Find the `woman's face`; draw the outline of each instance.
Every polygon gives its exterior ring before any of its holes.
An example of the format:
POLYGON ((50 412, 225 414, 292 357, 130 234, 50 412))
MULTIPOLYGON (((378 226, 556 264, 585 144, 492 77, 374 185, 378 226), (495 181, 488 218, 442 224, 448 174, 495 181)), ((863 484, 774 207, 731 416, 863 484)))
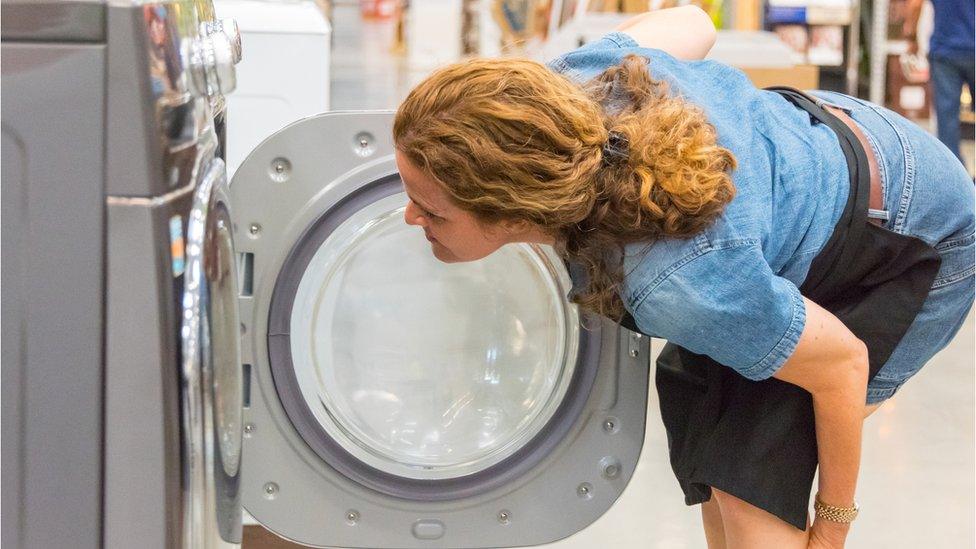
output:
POLYGON ((423 229, 436 259, 448 263, 478 260, 489 255, 506 243, 519 241, 521 235, 504 222, 490 225, 480 221, 471 213, 458 207, 438 183, 411 163, 401 152, 396 150, 396 160, 406 193, 409 199, 405 212, 405 222, 423 229))

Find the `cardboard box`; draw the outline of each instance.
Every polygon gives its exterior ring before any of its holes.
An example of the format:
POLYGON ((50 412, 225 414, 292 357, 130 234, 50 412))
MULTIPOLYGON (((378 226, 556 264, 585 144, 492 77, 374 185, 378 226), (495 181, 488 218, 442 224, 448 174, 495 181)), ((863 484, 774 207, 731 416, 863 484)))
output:
POLYGON ((790 86, 802 90, 818 89, 819 81, 819 68, 811 65, 797 65, 789 68, 745 68, 741 69, 752 81, 756 87, 761 88, 777 85, 790 86))
POLYGON ((650 7, 650 3, 649 0, 623 0, 620 5, 620 11, 624 13, 643 13, 649 11, 650 7))
POLYGON ((907 118, 917 120, 925 120, 930 117, 931 101, 931 91, 927 79, 923 80, 914 79, 907 75, 898 55, 889 55, 887 61, 887 74, 885 106, 907 118))
POLYGON ((241 549, 305 549, 307 546, 297 544, 284 539, 274 534, 267 530, 262 526, 256 525, 245 525, 243 528, 243 536, 241 549))

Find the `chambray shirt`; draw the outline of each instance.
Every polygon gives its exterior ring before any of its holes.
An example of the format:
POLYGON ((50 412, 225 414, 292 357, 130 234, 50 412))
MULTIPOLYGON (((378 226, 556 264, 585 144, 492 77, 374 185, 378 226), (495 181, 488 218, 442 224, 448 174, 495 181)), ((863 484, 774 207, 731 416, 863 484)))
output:
POLYGON ((804 281, 812 261, 829 238, 845 206, 849 192, 848 168, 834 132, 824 125, 812 123, 809 115, 774 93, 756 89, 740 70, 712 61, 683 61, 657 49, 642 48, 627 34, 613 33, 549 62, 550 69, 583 83, 633 53, 648 58, 651 76, 669 83, 671 92, 700 107, 717 132, 718 143, 733 152, 739 166, 731 173, 737 194, 716 222, 694 237, 683 239, 670 238, 627 246, 624 264, 625 274, 621 298, 642 332, 671 341, 695 353, 707 355, 753 381, 771 377, 793 353, 805 323, 805 308, 798 287, 804 281))

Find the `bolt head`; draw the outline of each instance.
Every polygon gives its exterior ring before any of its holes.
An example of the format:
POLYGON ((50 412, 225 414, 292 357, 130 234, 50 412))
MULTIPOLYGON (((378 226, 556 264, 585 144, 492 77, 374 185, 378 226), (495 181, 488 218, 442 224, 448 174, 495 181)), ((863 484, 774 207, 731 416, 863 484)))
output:
POLYGON ((290 178, 292 167, 291 163, 286 157, 278 157, 272 160, 269 170, 269 175, 272 181, 276 183, 284 183, 290 178))

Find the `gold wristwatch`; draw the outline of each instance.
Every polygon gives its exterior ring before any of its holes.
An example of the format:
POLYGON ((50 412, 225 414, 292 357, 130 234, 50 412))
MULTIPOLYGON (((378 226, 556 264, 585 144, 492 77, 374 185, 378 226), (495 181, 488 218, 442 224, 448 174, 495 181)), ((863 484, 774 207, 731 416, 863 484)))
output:
POLYGON ((859 508, 856 502, 850 507, 837 507, 823 503, 819 498, 819 493, 815 497, 814 509, 817 516, 826 520, 839 523, 850 523, 854 521, 858 514, 859 508))

